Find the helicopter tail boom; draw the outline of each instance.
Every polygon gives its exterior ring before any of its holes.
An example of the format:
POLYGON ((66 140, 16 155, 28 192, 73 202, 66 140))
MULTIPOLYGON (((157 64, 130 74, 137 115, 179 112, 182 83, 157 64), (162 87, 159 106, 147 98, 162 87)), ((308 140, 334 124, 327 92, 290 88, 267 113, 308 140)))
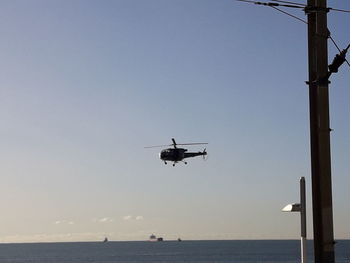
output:
POLYGON ((203 156, 207 155, 206 149, 205 149, 201 152, 192 152, 184 153, 184 158, 196 157, 197 156, 201 156, 205 157, 203 156))

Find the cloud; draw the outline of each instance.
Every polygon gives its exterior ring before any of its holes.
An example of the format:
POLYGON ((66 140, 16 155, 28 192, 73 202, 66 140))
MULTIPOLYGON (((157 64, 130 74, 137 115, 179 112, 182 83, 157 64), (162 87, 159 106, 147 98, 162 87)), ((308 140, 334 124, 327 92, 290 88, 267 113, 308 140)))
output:
POLYGON ((137 220, 137 221, 144 220, 144 217, 140 215, 137 216, 127 215, 122 218, 126 221, 137 220))
POLYGON ((58 220, 53 223, 56 225, 74 225, 75 223, 73 221, 63 220, 58 220))
POLYGON ((122 218, 127 221, 129 220, 132 220, 132 216, 131 215, 127 215, 122 218))
POLYGON ((4 236, 0 236, 0 243, 16 243, 39 242, 69 242, 90 241, 102 241, 105 236, 112 237, 111 239, 118 239, 122 239, 122 237, 116 236, 113 238, 113 233, 93 232, 79 233, 81 232, 73 233, 57 233, 53 234, 43 233, 38 233, 30 235, 21 234, 4 236))
POLYGON ((104 223, 111 222, 115 221, 113 219, 108 217, 103 217, 105 218, 101 218, 97 220, 99 223, 104 223))

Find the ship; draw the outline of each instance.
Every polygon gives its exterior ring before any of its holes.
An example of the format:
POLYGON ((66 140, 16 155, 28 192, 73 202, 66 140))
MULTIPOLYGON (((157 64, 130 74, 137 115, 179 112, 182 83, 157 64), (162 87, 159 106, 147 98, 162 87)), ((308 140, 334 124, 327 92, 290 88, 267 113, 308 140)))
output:
POLYGON ((157 239, 155 235, 153 234, 149 237, 149 241, 157 241, 157 239))
POLYGON ((103 239, 103 243, 104 243, 108 242, 108 238, 106 236, 104 240, 103 239))
POLYGON ((162 237, 158 237, 158 238, 153 234, 149 237, 149 241, 154 242, 158 242, 163 241, 163 238, 162 237))

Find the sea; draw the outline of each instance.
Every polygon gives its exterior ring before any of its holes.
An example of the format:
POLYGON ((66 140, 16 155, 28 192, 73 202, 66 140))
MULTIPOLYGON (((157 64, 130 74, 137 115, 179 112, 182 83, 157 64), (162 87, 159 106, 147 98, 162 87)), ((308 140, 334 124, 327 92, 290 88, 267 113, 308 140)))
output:
MULTIPOLYGON (((15 244, 0 244, 0 263, 6 263, 96 263, 102 263, 123 262, 127 263, 136 262, 257 262, 300 262, 300 240, 246 240, 204 241, 188 241, 170 241, 156 242, 142 241, 122 242, 118 241, 114 242, 85 242, 63 243, 37 243, 15 244)), ((350 262, 350 240, 338 240, 336 244, 336 262, 350 262)), ((313 252, 312 241, 308 241, 308 262, 313 262, 313 252)))

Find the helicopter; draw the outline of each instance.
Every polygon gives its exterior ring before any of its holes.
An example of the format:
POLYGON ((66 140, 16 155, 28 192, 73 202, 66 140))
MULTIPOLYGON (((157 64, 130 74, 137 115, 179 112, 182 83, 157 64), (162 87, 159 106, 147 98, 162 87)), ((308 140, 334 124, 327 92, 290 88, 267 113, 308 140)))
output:
POLYGON ((173 146, 173 148, 167 148, 162 150, 159 154, 159 158, 167 165, 167 161, 173 162, 173 166, 180 161, 186 164, 188 163, 183 159, 187 158, 199 156, 203 156, 203 160, 207 154, 206 149, 205 149, 201 152, 187 152, 188 150, 183 148, 179 148, 176 146, 181 145, 198 145, 209 144, 207 143, 193 143, 177 144, 174 138, 172 138, 172 144, 168 145, 150 146, 144 148, 153 148, 158 147, 173 146))

